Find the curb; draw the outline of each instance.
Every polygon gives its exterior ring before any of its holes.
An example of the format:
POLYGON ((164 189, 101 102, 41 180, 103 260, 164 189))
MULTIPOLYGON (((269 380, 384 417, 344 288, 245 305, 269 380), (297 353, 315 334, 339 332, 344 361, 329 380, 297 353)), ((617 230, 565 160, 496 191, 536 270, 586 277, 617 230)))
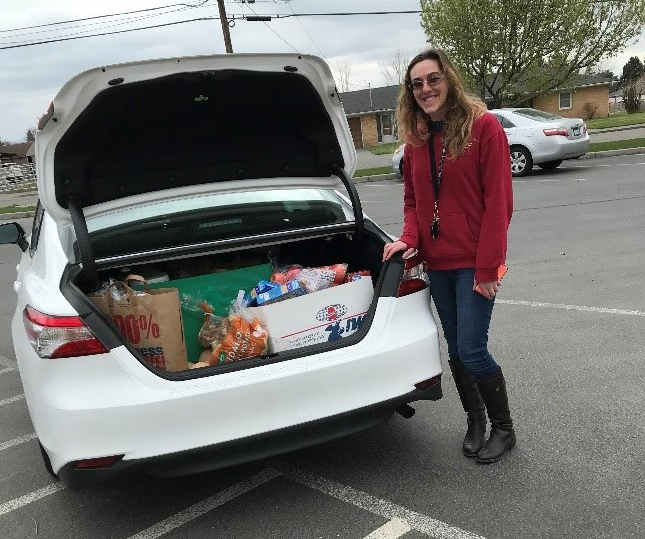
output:
POLYGON ((645 128, 645 123, 638 124, 634 124, 625 126, 617 127, 606 128, 596 129, 588 129, 588 134, 598 134, 614 132, 630 130, 637 129, 645 128))
POLYGON ((389 173, 385 174, 365 176, 357 178, 353 178, 353 183, 363 183, 379 181, 386 180, 397 179, 397 175, 393 172, 394 173, 389 173))
POLYGON ((622 155, 626 155, 641 154, 645 153, 645 147, 638 147, 634 148, 631 148, 616 150, 599 151, 595 152, 590 152, 578 158, 580 159, 589 159, 622 155))
POLYGON ((3 220, 13 220, 33 217, 35 213, 34 211, 27 211, 25 212, 1 214, 0 215, 0 221, 3 220))

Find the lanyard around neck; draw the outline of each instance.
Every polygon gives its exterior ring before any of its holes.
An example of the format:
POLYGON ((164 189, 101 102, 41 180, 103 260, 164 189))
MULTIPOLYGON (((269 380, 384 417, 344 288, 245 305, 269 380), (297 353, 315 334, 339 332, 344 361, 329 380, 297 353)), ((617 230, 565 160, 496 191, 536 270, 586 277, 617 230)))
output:
POLYGON ((434 142, 434 135, 432 132, 428 142, 429 156, 431 168, 432 183, 435 197, 435 217, 438 217, 438 203, 443 171, 443 167, 446 153, 445 143, 442 140, 442 148, 438 172, 435 159, 434 142))

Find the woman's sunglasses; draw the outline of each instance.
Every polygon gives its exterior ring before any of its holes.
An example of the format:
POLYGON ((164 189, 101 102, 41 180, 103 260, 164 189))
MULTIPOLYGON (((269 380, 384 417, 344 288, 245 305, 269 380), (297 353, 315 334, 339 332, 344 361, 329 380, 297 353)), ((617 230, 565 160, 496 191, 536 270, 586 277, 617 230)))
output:
POLYGON ((428 75, 424 78, 418 78, 412 79, 411 83, 407 86, 413 91, 417 91, 422 90, 425 81, 430 88, 437 86, 444 78, 444 75, 433 73, 428 75))

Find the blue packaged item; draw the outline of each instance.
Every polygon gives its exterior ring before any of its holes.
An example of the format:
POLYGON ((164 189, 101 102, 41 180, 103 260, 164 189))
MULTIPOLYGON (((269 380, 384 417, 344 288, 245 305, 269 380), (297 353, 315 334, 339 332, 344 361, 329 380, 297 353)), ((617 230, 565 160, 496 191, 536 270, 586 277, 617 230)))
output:
POLYGON ((274 283, 270 283, 272 286, 267 290, 261 293, 257 294, 250 305, 255 305, 260 306, 300 296, 306 294, 306 291, 299 282, 294 280, 281 285, 274 283))

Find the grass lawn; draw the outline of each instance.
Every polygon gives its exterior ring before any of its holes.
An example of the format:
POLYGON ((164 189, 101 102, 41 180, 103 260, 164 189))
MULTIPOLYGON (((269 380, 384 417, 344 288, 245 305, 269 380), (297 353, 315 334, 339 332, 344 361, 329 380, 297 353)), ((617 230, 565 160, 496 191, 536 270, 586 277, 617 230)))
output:
POLYGON ((603 129, 607 128, 625 126, 642 123, 645 123, 645 112, 631 114, 623 113, 612 115, 606 118, 602 118, 587 120, 586 123, 589 129, 603 129))
POLYGON ((638 138, 634 139, 630 139, 626 140, 614 141, 595 143, 591 143, 589 147, 588 152, 606 151, 611 150, 634 148, 641 147, 645 147, 645 138, 638 138))
POLYGON ((384 167, 380 167, 372 168, 357 170, 353 176, 354 178, 374 175, 378 175, 392 173, 393 171, 391 166, 386 166, 384 167))
POLYGON ((380 144, 381 145, 373 146, 368 148, 373 154, 378 155, 388 154, 392 154, 401 143, 399 141, 394 143, 380 144))
POLYGON ((0 214, 7 214, 24 212, 36 210, 34 205, 13 205, 4 207, 0 207, 0 214))

